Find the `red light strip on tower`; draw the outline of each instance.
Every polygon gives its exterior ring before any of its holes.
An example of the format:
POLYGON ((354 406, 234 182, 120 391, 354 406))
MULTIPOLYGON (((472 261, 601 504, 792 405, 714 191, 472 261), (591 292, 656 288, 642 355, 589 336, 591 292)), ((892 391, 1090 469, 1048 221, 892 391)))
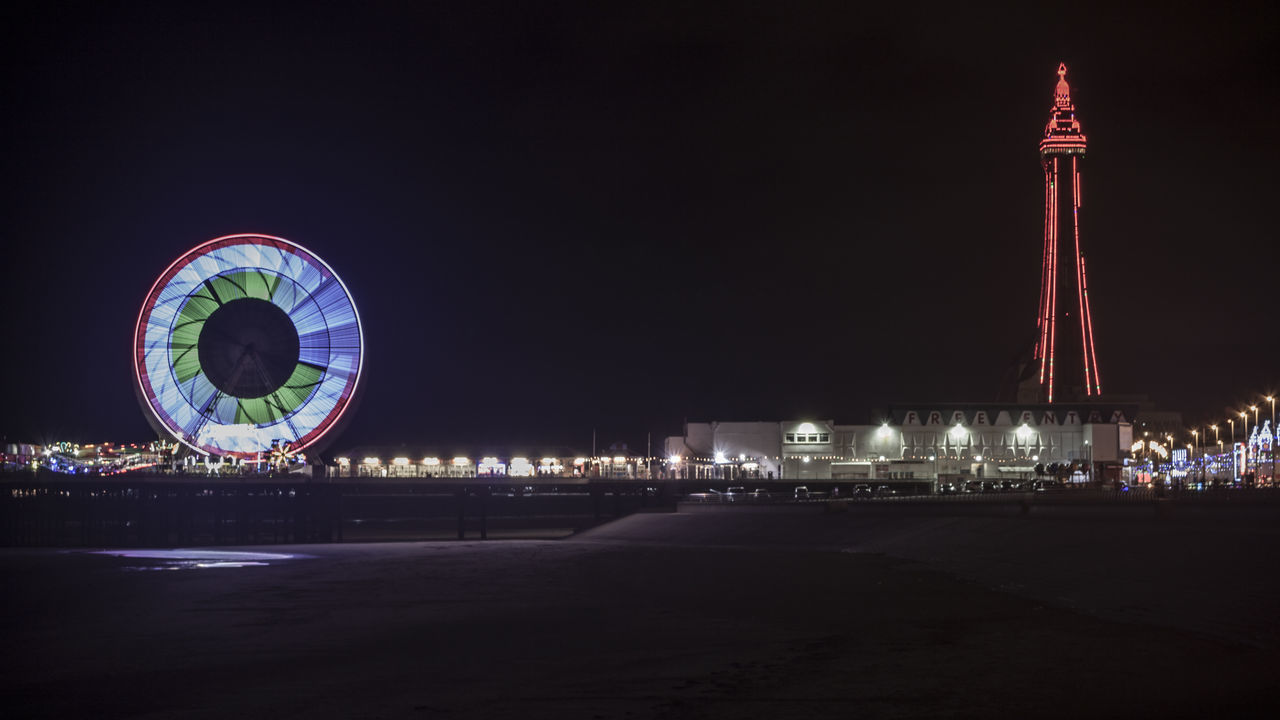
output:
POLYGON ((1050 265, 1052 251, 1050 243, 1049 218, 1051 183, 1051 177, 1046 166, 1045 172, 1044 221, 1044 238, 1042 262, 1042 282, 1037 321, 1038 336, 1033 358, 1040 361, 1040 370, 1039 383, 1043 386, 1046 377, 1047 337, 1048 332, 1049 316, 1050 265))
POLYGON ((1054 359, 1056 343, 1056 299, 1058 202, 1056 183, 1058 175, 1058 158, 1053 158, 1050 186, 1050 215, 1051 273, 1050 297, 1049 332, 1049 349, 1047 361, 1048 369, 1048 385, 1047 398, 1049 403, 1053 403, 1054 389, 1054 359))
POLYGON ((1079 224, 1078 220, 1079 200, 1079 176, 1077 158, 1072 156, 1073 188, 1073 226, 1075 247, 1078 306, 1080 321, 1083 363, 1084 369, 1084 384, 1086 395, 1092 395, 1091 372, 1088 348, 1089 339, 1086 327, 1084 304, 1085 304, 1084 294, 1083 257, 1080 251, 1079 224))
POLYGON ((1081 255, 1081 269, 1082 283, 1084 298, 1084 309, 1088 330, 1088 355, 1090 359, 1093 370, 1093 375, 1095 383, 1095 394, 1102 395, 1101 390, 1100 375, 1096 360, 1096 354, 1092 330, 1091 315, 1088 296, 1087 283, 1087 275, 1085 269, 1085 264, 1084 257, 1081 255))

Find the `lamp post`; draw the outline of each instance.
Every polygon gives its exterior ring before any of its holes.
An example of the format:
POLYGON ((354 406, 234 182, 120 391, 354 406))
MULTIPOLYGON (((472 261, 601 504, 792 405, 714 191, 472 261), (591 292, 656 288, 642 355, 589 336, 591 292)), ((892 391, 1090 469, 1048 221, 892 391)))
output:
POLYGON ((1200 465, 1200 482, 1203 483, 1207 466, 1207 456, 1209 452, 1208 427, 1203 430, 1204 439, 1198 450, 1200 465))
POLYGON ((1233 485, 1237 475, 1235 461, 1235 441, 1234 418, 1228 418, 1231 430, 1232 456, 1232 481, 1233 485))
MULTIPOLYGON (((1192 438, 1196 446, 1196 450, 1188 452, 1190 463, 1190 468, 1187 469, 1187 477, 1192 478, 1196 477, 1196 456, 1199 451, 1199 430, 1192 430, 1192 438)), ((1188 450, 1190 450, 1190 446, 1188 446, 1188 450)))
MULTIPOLYGON (((1249 409, 1254 413, 1255 429, 1255 433, 1259 428, 1258 406, 1254 405, 1251 405, 1249 409)), ((1261 463, 1256 451, 1255 454, 1255 482, 1256 484, 1257 476, 1261 470, 1261 463)), ((1259 434, 1259 440, 1261 443, 1261 437, 1259 434)))
POLYGON ((1269 446, 1271 466, 1270 483, 1275 484, 1275 447, 1277 431, 1276 427, 1275 404, 1275 395, 1269 395, 1264 398, 1270 403, 1271 411, 1271 428, 1272 438, 1269 446))
POLYGON ((1149 480, 1152 487, 1156 487, 1157 468, 1155 464, 1153 456, 1158 443, 1149 439, 1149 432, 1143 431, 1144 438, 1145 452, 1147 460, 1149 480))
MULTIPOLYGON (((1210 426, 1213 430, 1215 434, 1215 442, 1219 448, 1219 453, 1215 456, 1215 469, 1220 460, 1222 444, 1219 431, 1219 425, 1214 424, 1210 426)), ((1215 483, 1217 478, 1216 477, 1217 471, 1215 470, 1215 483)))
POLYGON ((1249 440, 1249 433, 1247 423, 1247 413, 1242 411, 1238 413, 1242 420, 1242 433, 1244 437, 1243 443, 1245 447, 1244 456, 1244 465, 1240 469, 1240 476, 1244 475, 1248 472, 1249 440))

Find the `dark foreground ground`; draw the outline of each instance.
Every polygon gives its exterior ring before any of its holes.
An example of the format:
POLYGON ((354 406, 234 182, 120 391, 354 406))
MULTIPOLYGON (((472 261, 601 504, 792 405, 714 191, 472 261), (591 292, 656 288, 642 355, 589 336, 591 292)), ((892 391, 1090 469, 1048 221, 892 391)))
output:
POLYGON ((656 514, 635 515, 568 540, 274 546, 258 549, 295 558, 250 557, 263 565, 199 568, 215 559, 145 558, 46 550, 0 552, 4 605, 0 675, 4 717, 269 718, 520 718, 1217 717, 1273 716, 1278 706, 1280 586, 1280 519, 1265 511, 1194 519, 1065 511, 1061 516, 951 515, 901 509, 835 513, 804 511, 656 514))

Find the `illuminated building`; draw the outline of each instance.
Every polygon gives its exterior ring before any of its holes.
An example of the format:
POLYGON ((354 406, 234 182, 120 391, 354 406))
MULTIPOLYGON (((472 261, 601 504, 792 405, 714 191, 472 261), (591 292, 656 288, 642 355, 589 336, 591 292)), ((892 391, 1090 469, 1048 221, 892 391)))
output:
POLYGON ((1065 64, 1060 64, 1051 115, 1040 144, 1040 155, 1045 178, 1042 276, 1033 367, 1036 385, 1026 384, 1019 394, 1019 400, 1049 402, 1062 400, 1077 401, 1101 394, 1102 390, 1094 344, 1085 259, 1080 241, 1081 168, 1086 149, 1086 138, 1076 117, 1067 81, 1065 64))
POLYGON ((1022 404, 974 403, 955 405, 891 407, 882 420, 873 424, 847 425, 819 419, 776 422, 687 422, 683 435, 666 438, 667 477, 683 479, 858 481, 913 484, 931 482, 939 476, 960 475, 991 479, 1026 477, 1039 465, 1062 464, 1116 466, 1126 457, 1133 438, 1133 421, 1139 410, 1137 403, 1022 404))

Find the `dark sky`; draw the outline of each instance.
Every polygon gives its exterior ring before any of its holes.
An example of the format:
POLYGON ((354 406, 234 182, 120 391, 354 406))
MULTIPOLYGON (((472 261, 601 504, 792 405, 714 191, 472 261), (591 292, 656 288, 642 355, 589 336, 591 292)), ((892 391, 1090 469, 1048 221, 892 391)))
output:
POLYGON ((1051 103, 1058 61, 1067 61, 1074 100, 1089 140, 1081 221, 1104 389, 1149 395, 1166 406, 1206 419, 1278 385, 1277 322, 1278 7, 1161 4, 1158 10, 983 8, 953 2, 869 12, 850 3, 311 3, 294 8, 256 3, 33 3, 11 4, 4 12, 4 317, 3 434, 12 439, 132 440, 151 436, 131 389, 130 341, 138 308, 155 278, 175 258, 203 240, 238 231, 281 235, 314 250, 342 275, 363 314, 368 351, 363 402, 340 443, 535 443, 587 447, 594 427, 604 443, 678 431, 681 420, 822 417, 864 423, 871 408, 905 400, 992 400, 1005 368, 1033 339, 1039 280, 1043 193, 1037 146, 1051 103))

